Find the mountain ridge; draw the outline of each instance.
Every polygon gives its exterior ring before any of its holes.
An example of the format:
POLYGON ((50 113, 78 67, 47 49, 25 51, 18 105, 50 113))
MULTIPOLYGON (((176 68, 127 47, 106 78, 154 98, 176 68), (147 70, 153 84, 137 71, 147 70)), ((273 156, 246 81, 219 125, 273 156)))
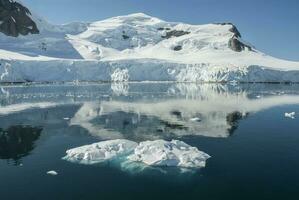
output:
POLYGON ((168 81, 193 82, 299 82, 298 72, 299 68, 299 62, 288 61, 271 57, 259 51, 243 39, 240 32, 234 24, 228 22, 202 25, 193 25, 177 22, 169 22, 141 13, 137 13, 109 18, 104 20, 93 22, 77 22, 61 25, 54 25, 33 13, 32 18, 36 23, 39 30, 39 34, 30 34, 23 36, 9 37, 0 33, 0 68, 1 82, 72 81, 114 81, 118 82, 129 81, 168 81))

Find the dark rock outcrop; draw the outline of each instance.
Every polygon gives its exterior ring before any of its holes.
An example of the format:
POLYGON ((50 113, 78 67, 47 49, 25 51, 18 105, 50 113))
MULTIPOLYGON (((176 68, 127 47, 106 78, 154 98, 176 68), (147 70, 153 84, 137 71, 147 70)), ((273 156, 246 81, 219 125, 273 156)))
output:
POLYGON ((182 46, 180 45, 176 46, 175 46, 173 50, 175 51, 179 51, 182 50, 182 46))
POLYGON ((126 40, 130 38, 130 37, 124 34, 122 36, 124 40, 126 40))
POLYGON ((25 7, 19 3, 14 1, 15 0, 0 0, 0 32, 1 32, 8 36, 17 37, 20 35, 37 34, 39 33, 39 31, 36 24, 31 18, 31 12, 25 7))
POLYGON ((122 37, 124 40, 128 40, 130 37, 127 35, 125 31, 122 31, 122 37))
POLYGON ((167 39, 168 39, 172 37, 178 37, 188 34, 190 34, 190 32, 181 30, 174 30, 166 32, 166 35, 165 36, 161 36, 162 38, 167 39))
POLYGON ((169 30, 167 31, 171 30, 171 29, 167 27, 165 28, 161 27, 157 29, 158 31, 169 30))
POLYGON ((234 51, 239 52, 240 52, 246 49, 246 47, 249 51, 253 51, 251 46, 247 45, 240 41, 241 35, 241 34, 237 28, 233 23, 227 22, 228 23, 224 22, 226 23, 215 23, 218 25, 229 25, 232 27, 228 30, 233 33, 233 35, 231 39, 230 39, 228 43, 228 47, 234 51))
POLYGON ((232 27, 228 30, 233 33, 234 33, 234 36, 242 38, 241 37, 241 35, 239 31, 236 26, 232 23, 228 22, 223 22, 225 23, 216 23, 214 24, 221 25, 231 25, 232 27))
POLYGON ((250 51, 252 51, 252 47, 243 43, 235 36, 234 36, 229 40, 228 44, 229 48, 231 48, 233 51, 240 52, 246 49, 246 48, 250 51))

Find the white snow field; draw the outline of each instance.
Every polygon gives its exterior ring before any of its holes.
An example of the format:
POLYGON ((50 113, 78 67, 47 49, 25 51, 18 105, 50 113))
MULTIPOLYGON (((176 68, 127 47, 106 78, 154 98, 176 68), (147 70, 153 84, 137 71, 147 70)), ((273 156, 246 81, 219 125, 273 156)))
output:
POLYGON ((165 81, 190 82, 299 82, 299 62, 295 62, 278 59, 264 54, 240 38, 236 38, 247 46, 241 52, 233 51, 229 46, 229 42, 237 34, 231 31, 235 27, 229 23, 221 24, 193 25, 181 23, 171 23, 140 13, 116 17, 91 23, 76 22, 63 25, 53 25, 33 13, 32 19, 36 22, 41 34, 36 35, 20 36, 16 38, 6 36, 0 32, 0 82, 50 82, 73 81, 109 81, 116 82, 139 81, 165 81))
POLYGON ((198 150, 196 147, 192 147, 184 142, 176 140, 173 140, 170 142, 163 140, 147 141, 139 143, 134 142, 129 140, 121 139, 115 140, 110 140, 97 143, 76 148, 68 150, 66 153, 67 155, 62 159, 72 162, 83 164, 93 164, 100 163, 113 160, 118 160, 122 162, 132 162, 141 163, 151 166, 180 167, 185 168, 200 168, 205 167, 206 160, 211 157, 207 154, 198 150))

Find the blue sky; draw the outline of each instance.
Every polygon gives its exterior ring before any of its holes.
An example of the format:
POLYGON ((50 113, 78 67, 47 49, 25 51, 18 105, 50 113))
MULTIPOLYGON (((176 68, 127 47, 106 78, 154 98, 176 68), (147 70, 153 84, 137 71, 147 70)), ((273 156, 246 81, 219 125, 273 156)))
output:
POLYGON ((95 21, 104 19, 109 17, 137 12, 142 12, 169 21, 178 21, 193 24, 202 24, 216 22, 232 22, 237 25, 244 39, 255 45, 259 50, 276 57, 292 60, 299 61, 299 0, 22 0, 30 9, 54 23, 65 23, 75 21, 95 21))

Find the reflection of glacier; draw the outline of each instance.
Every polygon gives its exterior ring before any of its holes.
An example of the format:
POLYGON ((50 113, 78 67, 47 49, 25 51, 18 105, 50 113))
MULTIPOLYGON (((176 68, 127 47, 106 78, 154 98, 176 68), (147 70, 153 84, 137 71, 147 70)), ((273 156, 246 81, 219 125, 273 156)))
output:
POLYGON ((117 83, 112 83, 111 86, 111 88, 114 94, 119 96, 122 95, 127 96, 129 92, 128 93, 129 89, 129 85, 128 83, 124 83, 116 82, 117 83))
POLYGON ((171 87, 168 92, 176 94, 178 91, 184 94, 184 99, 182 96, 165 99, 148 100, 126 101, 116 100, 88 103, 84 104, 71 121, 72 125, 79 125, 89 130, 91 134, 110 139, 122 137, 129 138, 134 138, 138 140, 159 138, 176 137, 191 135, 197 135, 211 137, 227 137, 235 131, 238 126, 238 122, 249 114, 278 105, 299 103, 299 96, 285 95, 282 96, 274 95, 261 98, 249 98, 247 92, 243 90, 232 92, 228 92, 226 87, 212 85, 208 85, 197 88, 184 87, 184 85, 179 85, 179 87, 171 87))
POLYGON ((37 141, 41 134, 42 130, 43 129, 38 127, 22 126, 18 125, 20 126, 12 126, 5 130, 4 130, 0 128, 0 159, 13 160, 15 165, 16 165, 20 164, 21 160, 21 158, 26 156, 30 154, 30 153, 35 147, 35 141, 37 141))
POLYGON ((75 115, 71 120, 70 123, 72 125, 78 125, 86 129, 92 134, 96 136, 100 136, 103 139, 122 138, 122 136, 119 132, 111 130, 107 130, 91 122, 99 116, 101 116, 101 108, 99 104, 95 103, 84 103, 84 104, 75 115))
POLYGON ((170 139, 188 135, 197 135, 211 137, 228 137, 237 129, 240 121, 246 117, 248 113, 252 114, 261 110, 280 105, 299 104, 298 85, 289 85, 283 84, 279 85, 263 84, 231 85, 209 84, 200 85, 192 84, 174 84, 170 83, 164 84, 136 83, 132 84, 120 84, 119 91, 117 85, 103 84, 85 84, 77 86, 68 85, 44 86, 34 85, 25 87, 21 86, 3 87, 9 93, 9 97, 0 92, 0 122, 1 128, 11 126, 17 123, 37 126, 52 123, 66 124, 65 117, 71 118, 70 125, 75 125, 70 128, 65 127, 65 131, 73 132, 72 128, 83 128, 93 135, 106 139, 128 138, 132 140, 170 139))

